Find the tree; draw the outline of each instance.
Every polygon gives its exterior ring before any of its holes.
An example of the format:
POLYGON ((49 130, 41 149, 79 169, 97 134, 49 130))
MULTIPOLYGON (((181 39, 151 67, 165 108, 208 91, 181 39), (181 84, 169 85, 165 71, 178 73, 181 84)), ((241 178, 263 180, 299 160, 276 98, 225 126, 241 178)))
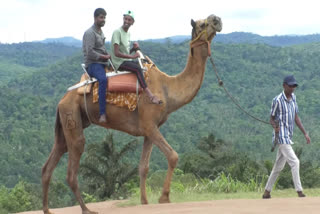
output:
POLYGON ((136 175, 137 175, 138 168, 137 166, 133 166, 130 162, 125 160, 125 155, 130 152, 132 152, 137 148, 138 144, 137 140, 133 140, 127 144, 119 150, 116 148, 115 143, 113 139, 113 134, 110 134, 105 137, 105 140, 100 143, 94 143, 89 145, 87 150, 87 154, 84 160, 80 166, 80 172, 83 176, 83 180, 85 181, 89 193, 97 195, 101 199, 109 198, 117 191, 128 181, 136 175))
POLYGON ((266 175, 266 170, 264 166, 254 160, 250 159, 246 153, 242 152, 234 151, 234 150, 230 143, 226 142, 222 139, 218 139, 212 134, 210 134, 206 137, 202 138, 198 144, 198 149, 202 152, 193 153, 183 158, 182 163, 182 170, 186 173, 192 173, 200 177, 205 178, 209 178, 214 179, 222 173, 229 175, 233 178, 238 180, 242 182, 248 182, 249 180, 258 176, 262 178, 265 173, 266 175))

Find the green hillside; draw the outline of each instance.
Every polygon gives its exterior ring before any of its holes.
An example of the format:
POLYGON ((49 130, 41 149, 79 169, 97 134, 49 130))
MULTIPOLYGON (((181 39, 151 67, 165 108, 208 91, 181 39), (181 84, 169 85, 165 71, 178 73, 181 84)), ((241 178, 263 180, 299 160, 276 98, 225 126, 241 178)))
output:
MULTIPOLYGON (((56 105, 65 93, 68 87, 79 81, 82 70, 80 66, 82 59, 82 54, 80 49, 64 46, 60 44, 21 44, 0 46, 0 95, 1 99, 0 112, 0 162, 1 166, 0 175, 0 184, 9 187, 13 187, 21 180, 39 185, 41 174, 41 168, 47 158, 53 144, 56 105)), ((320 43, 311 43, 285 47, 277 47, 261 44, 233 44, 213 43, 212 48, 213 57, 220 76, 224 82, 225 86, 240 104, 244 108, 252 114, 264 120, 268 120, 271 103, 272 99, 282 91, 282 80, 285 75, 294 74, 299 83, 296 93, 302 121, 312 140, 312 144, 307 146, 302 134, 296 129, 294 138, 295 146, 302 149, 301 162, 309 161, 318 167, 320 143, 319 127, 320 85, 320 43)), ((198 146, 200 141, 212 134, 218 139, 223 139, 231 149, 246 156, 254 162, 273 161, 275 154, 270 152, 271 142, 271 127, 256 121, 246 115, 234 105, 217 82, 212 66, 208 60, 204 81, 199 93, 192 102, 171 115, 167 122, 161 127, 161 131, 169 143, 180 155, 179 167, 183 168, 188 158, 199 153, 198 146)), ((169 42, 161 43, 145 42, 141 41, 140 45, 144 53, 150 57, 162 71, 170 75, 174 75, 182 71, 185 66, 189 47, 188 42, 177 44, 169 42)), ((87 144, 101 142, 108 132, 112 132, 120 147, 133 139, 144 140, 121 133, 92 126, 85 131, 87 144)), ((152 153, 151 164, 151 171, 167 168, 167 163, 163 155, 156 147, 152 153)), ((64 181, 66 174, 66 155, 59 165, 54 175, 54 180, 64 181)), ((133 163, 138 164, 141 146, 128 159, 133 163)))

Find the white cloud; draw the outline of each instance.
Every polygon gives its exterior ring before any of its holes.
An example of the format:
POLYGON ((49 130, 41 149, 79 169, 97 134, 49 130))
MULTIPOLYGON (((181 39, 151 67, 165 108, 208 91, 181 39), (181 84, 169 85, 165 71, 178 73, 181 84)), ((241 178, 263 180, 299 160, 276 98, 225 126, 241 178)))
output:
POLYGON ((93 24, 93 12, 95 8, 102 7, 106 9, 108 15, 106 25, 103 29, 107 38, 110 39, 113 30, 122 25, 122 15, 124 11, 129 9, 135 12, 136 22, 130 30, 132 34, 132 39, 161 38, 176 35, 189 35, 191 31, 190 21, 192 17, 195 20, 204 18, 213 13, 221 17, 223 22, 223 29, 222 33, 228 33, 236 31, 240 31, 256 33, 262 35, 305 34, 309 34, 320 33, 320 15, 317 10, 316 0, 306 0, 302 1, 294 0, 226 0, 222 1, 202 0, 195 1, 175 0, 164 0, 160 1, 144 0, 133 1, 129 0, 116 1, 96 0, 9 0, 1 3, 0 14, 0 42, 18 42, 40 40, 47 38, 53 38, 67 36, 71 36, 81 40, 84 31, 93 24))

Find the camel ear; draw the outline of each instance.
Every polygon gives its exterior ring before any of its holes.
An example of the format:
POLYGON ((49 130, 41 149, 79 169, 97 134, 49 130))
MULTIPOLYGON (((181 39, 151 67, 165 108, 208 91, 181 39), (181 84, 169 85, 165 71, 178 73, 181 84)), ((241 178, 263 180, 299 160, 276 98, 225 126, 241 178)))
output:
POLYGON ((191 25, 194 29, 196 27, 196 23, 192 18, 191 20, 191 25))

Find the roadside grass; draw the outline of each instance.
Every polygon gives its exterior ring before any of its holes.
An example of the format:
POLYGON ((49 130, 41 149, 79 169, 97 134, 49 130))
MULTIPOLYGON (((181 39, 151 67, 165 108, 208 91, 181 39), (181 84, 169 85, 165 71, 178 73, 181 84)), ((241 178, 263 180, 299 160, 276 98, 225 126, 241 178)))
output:
MULTIPOLYGON (((256 192, 242 192, 224 193, 206 192, 200 193, 202 192, 174 192, 170 193, 170 199, 172 203, 193 202, 205 201, 216 200, 239 199, 261 199, 262 197, 263 191, 258 191, 256 192)), ((286 189, 282 190, 272 190, 272 198, 288 198, 297 197, 297 194, 294 189, 286 189)), ((133 206, 140 205, 140 194, 135 194, 127 200, 118 204, 118 206, 123 207, 133 206)), ((148 198, 149 204, 158 204, 158 200, 161 195, 161 191, 152 191, 151 193, 149 190, 147 194, 148 198)), ((316 189, 305 189, 304 192, 308 197, 320 197, 320 188, 316 189)))

